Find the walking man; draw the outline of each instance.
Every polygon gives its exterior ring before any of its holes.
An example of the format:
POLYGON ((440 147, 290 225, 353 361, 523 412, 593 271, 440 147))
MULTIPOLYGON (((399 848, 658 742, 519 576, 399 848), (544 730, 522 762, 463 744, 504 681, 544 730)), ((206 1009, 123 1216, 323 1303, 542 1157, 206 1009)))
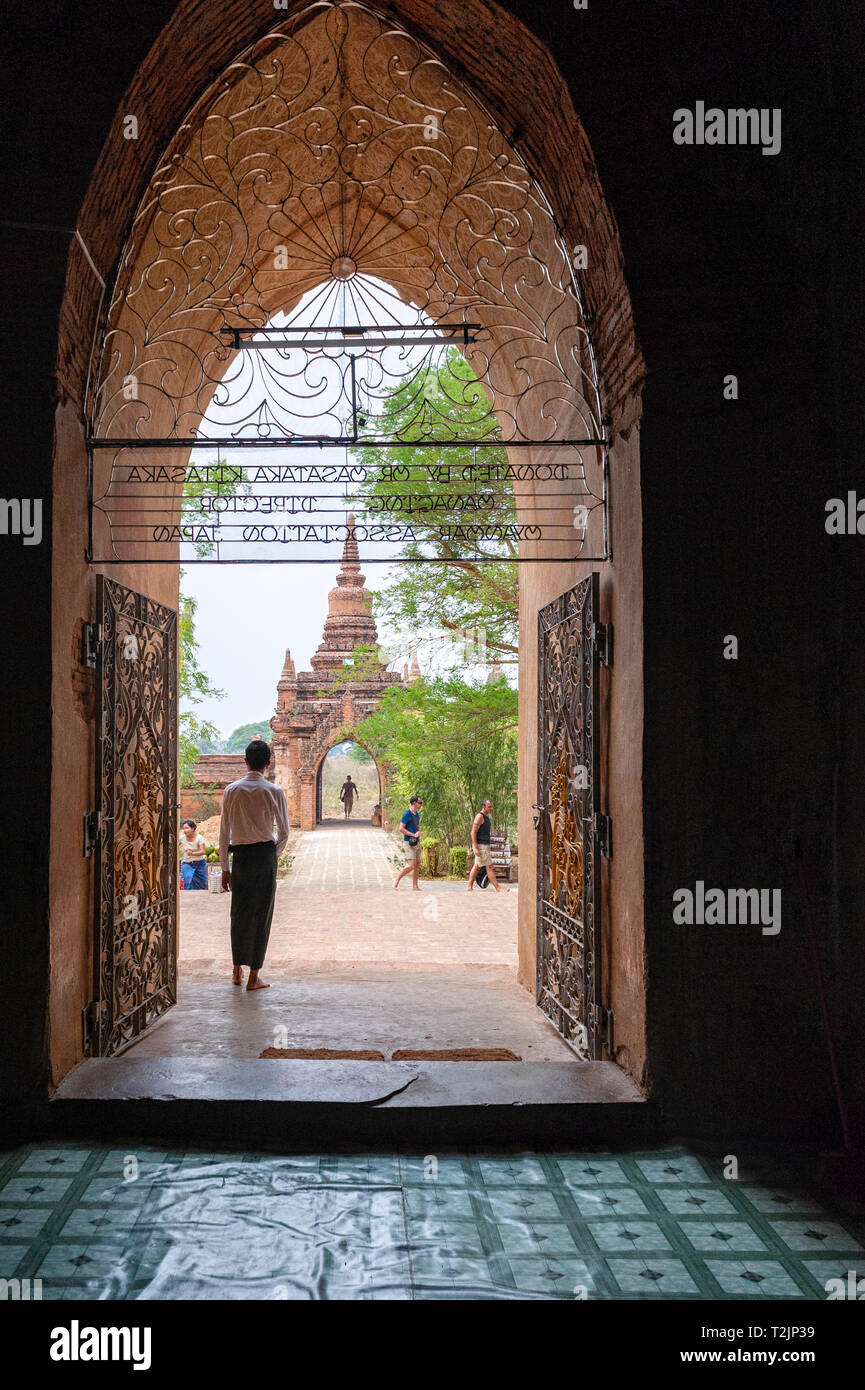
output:
POLYGON ((349 773, 340 791, 340 799, 343 803, 345 817, 348 818, 352 812, 354 796, 358 789, 357 784, 352 781, 351 774, 349 773))
POLYGON ((492 801, 488 798, 483 801, 480 812, 475 816, 472 826, 471 837, 474 854, 474 863, 470 873, 467 889, 468 893, 473 891, 475 881, 482 867, 485 871, 496 892, 509 891, 499 885, 492 865, 492 858, 490 845, 492 801))
POLYGON ((422 798, 415 794, 410 800, 409 807, 403 814, 400 821, 403 831, 403 848, 407 862, 396 878, 394 888, 397 889, 403 877, 411 872, 413 891, 420 891, 418 879, 420 854, 419 816, 422 805, 422 798))
POLYGON ((251 742, 244 751, 248 774, 227 786, 223 798, 219 845, 224 887, 232 892, 231 913, 231 937, 234 985, 243 984, 243 965, 250 966, 247 991, 270 987, 259 978, 269 938, 276 888, 277 861, 288 840, 289 828, 287 805, 284 791, 266 779, 263 774, 271 760, 271 747, 259 738, 251 742), (233 860, 229 870, 229 852, 233 860))

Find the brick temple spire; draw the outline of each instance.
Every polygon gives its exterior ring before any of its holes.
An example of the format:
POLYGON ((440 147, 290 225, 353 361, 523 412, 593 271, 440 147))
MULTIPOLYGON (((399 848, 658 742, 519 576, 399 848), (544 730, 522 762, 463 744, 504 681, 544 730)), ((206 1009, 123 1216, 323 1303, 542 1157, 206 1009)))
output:
POLYGON ((343 549, 340 573, 348 574, 352 573, 357 574, 362 584, 365 576, 359 574, 360 568, 360 561, 355 529, 355 517, 353 513, 347 513, 347 534, 343 549))
POLYGON ((350 512, 347 517, 347 531, 340 567, 336 577, 336 587, 331 590, 328 597, 328 615, 325 621, 322 642, 310 661, 315 672, 335 669, 351 658, 357 646, 377 646, 377 629, 372 614, 371 597, 365 587, 365 576, 360 571, 360 560, 355 531, 355 516, 350 512))

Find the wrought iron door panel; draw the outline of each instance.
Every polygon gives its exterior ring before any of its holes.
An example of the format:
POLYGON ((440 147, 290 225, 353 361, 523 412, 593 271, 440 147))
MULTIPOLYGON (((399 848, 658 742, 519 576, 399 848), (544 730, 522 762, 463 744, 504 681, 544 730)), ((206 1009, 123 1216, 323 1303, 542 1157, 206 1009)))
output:
POLYGON ((107 578, 97 576, 97 601, 100 638, 98 672, 99 706, 97 780, 99 830, 95 904, 96 911, 95 1050, 101 1056, 113 1054, 136 1038, 176 1001, 177 901, 177 613, 107 578))
POLYGON ((598 574, 592 574, 539 611, 538 816, 537 1003, 565 1040, 586 1060, 602 1056, 599 988, 601 901, 600 863, 596 834, 599 780, 599 744, 593 711, 598 667, 594 630, 598 609, 598 574))

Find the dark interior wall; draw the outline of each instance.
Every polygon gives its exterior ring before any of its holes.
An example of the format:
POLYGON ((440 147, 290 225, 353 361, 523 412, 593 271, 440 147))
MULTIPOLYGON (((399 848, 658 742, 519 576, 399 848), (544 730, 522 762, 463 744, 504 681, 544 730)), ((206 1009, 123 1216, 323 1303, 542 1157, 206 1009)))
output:
MULTIPOLYGON (((507 5, 549 46, 568 83, 618 224, 638 334, 648 368, 641 436, 644 529, 646 910, 650 993, 650 1076, 660 1101, 680 1127, 832 1128, 831 1097, 800 908, 782 854, 791 833, 802 837, 814 873, 818 922, 845 1078, 865 1106, 861 997, 865 983, 863 813, 865 646, 862 538, 825 536, 824 501, 865 483, 862 473, 861 135, 854 122, 857 35, 850 8, 831 3, 599 3, 579 12, 563 0, 555 5, 507 5), (673 110, 701 100, 708 105, 782 107, 782 152, 771 158, 752 148, 681 148, 672 143, 673 110), (782 933, 765 938, 753 927, 677 927, 672 921, 672 893, 701 879, 709 886, 782 888, 782 933), (739 401, 722 401, 722 377, 732 371, 739 379, 739 401), (739 661, 722 660, 722 638, 732 632, 740 641, 739 661)), ((157 0, 120 10, 100 1, 84 7, 58 2, 20 10, 8 24, 3 68, 6 171, 2 209, 3 369, 3 495, 45 498, 44 535, 48 535, 57 325, 70 236, 102 146, 128 83, 175 7, 157 0)), ((4 573, 2 706, 5 903, 0 990, 10 1045, 0 1050, 4 1090, 24 1095, 45 1082, 44 1005, 48 974, 47 868, 50 750, 50 550, 0 536, 4 573)))

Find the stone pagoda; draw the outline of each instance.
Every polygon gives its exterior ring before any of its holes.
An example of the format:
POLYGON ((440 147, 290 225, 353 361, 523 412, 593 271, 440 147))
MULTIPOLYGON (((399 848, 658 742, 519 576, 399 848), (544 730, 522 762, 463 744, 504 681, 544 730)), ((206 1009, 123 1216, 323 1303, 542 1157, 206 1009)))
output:
MULTIPOLYGON (((330 591, 322 641, 311 659, 312 671, 297 673, 289 650, 277 688, 277 708, 272 720, 275 781, 286 791, 291 824, 302 829, 313 829, 321 813, 321 767, 327 753, 342 736, 347 737, 362 720, 375 709, 384 691, 420 675, 415 658, 402 677, 379 662, 366 659, 363 679, 344 684, 335 677, 352 660, 356 647, 377 648, 378 639, 371 601, 361 569, 353 514, 347 515, 347 535, 335 587, 330 591)), ((384 817, 386 770, 379 766, 380 800, 384 817)))

